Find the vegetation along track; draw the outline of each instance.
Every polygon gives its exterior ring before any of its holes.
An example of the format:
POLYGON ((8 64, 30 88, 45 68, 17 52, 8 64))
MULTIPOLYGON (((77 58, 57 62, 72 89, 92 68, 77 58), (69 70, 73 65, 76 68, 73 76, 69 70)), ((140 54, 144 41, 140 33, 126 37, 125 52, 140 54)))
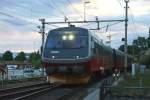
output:
POLYGON ((0 90, 0 100, 24 100, 29 99, 29 98, 44 92, 55 88, 60 86, 60 84, 56 84, 44 83, 40 83, 36 84, 27 86, 17 87, 18 88, 13 88, 2 90, 0 90))

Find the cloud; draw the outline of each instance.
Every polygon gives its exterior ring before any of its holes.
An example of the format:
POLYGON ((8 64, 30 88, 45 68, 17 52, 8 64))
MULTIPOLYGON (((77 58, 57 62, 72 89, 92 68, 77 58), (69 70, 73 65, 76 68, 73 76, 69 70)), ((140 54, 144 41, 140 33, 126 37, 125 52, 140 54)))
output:
MULTIPOLYGON (((16 17, 16 18, 5 16, 0 16, 1 19, 0 24, 0 36, 1 34, 0 41, 0 48, 2 48, 0 52, 8 49, 16 51, 23 50, 28 51, 32 51, 39 48, 41 44, 41 35, 34 31, 32 30, 38 30, 36 26, 41 25, 41 24, 39 20, 41 18, 46 18, 46 21, 64 21, 64 16, 68 17, 70 21, 71 20, 83 20, 84 5, 82 1, 80 0, 70 0, 72 4, 73 7, 66 2, 68 1, 53 0, 53 2, 50 0, 12 0, 14 1, 7 0, 3 0, 0 4, 0 8, 1 8, 0 12, 4 12, 11 15, 16 17), (65 15, 62 14, 63 11, 65 15)), ((129 24, 128 37, 129 43, 138 36, 147 36, 148 29, 150 25, 149 17, 150 15, 150 0, 130 0, 129 5, 130 9, 129 10, 129 16, 131 15, 131 11, 134 16, 134 18, 135 26, 131 21, 131 17, 129 17, 129 24), (135 27, 137 28, 138 34, 135 34, 135 27)), ((124 12, 125 14, 124 7, 125 5, 124 0, 120 0, 121 6, 117 1, 119 0, 88 0, 91 2, 85 5, 86 13, 86 19, 89 20, 95 20, 95 16, 99 16, 100 21, 101 20, 106 19, 123 19, 124 17, 124 12)), ((112 46, 117 48, 120 44, 124 44, 123 43, 120 39, 124 37, 124 23, 109 27, 108 32, 112 34, 113 33, 119 33, 113 36, 112 37, 112 46)), ((104 43, 108 39, 105 32, 106 28, 103 29, 97 32, 98 36, 103 39, 104 39, 104 43)), ((46 25, 46 32, 50 31, 49 30, 49 29, 56 28, 56 26, 60 27, 67 26, 67 25, 62 24, 60 25, 46 25)), ((86 28, 94 28, 97 26, 94 24, 79 24, 76 26, 82 26, 86 28)), ((101 22, 100 27, 101 27, 106 25, 110 23, 102 23, 101 22)))
POLYGON ((150 1, 148 0, 134 0, 129 3, 130 7, 131 10, 132 8, 132 13, 137 16, 140 15, 144 15, 149 14, 150 16, 150 1))
POLYGON ((0 37, 0 47, 3 48, 0 52, 4 52, 4 50, 24 51, 32 51, 33 49, 37 49, 36 50, 40 47, 41 41, 40 42, 41 38, 41 37, 39 33, 33 32, 24 31, 24 32, 18 30, 11 26, 6 24, 7 23, 0 22, 1 26, 0 25, 0 30, 4 29, 2 30, 4 31, 0 31, 0 35, 3 37, 0 37), (7 29, 5 28, 6 26, 7 28, 7 29))
MULTIPOLYGON (((85 5, 85 9, 87 17, 89 16, 87 15, 92 16, 118 16, 118 15, 122 16, 123 15, 122 8, 120 8, 120 5, 115 1, 117 0, 108 0, 110 1, 106 0, 90 0, 90 3, 86 4, 85 5)), ((84 4, 82 3, 75 3, 73 4, 74 6, 78 11, 79 12, 83 14, 84 10, 84 4)))

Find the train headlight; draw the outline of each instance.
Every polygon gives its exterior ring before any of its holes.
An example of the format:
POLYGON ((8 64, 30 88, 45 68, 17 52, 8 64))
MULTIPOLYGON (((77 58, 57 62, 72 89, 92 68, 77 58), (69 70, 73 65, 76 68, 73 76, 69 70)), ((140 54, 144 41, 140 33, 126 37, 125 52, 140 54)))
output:
POLYGON ((63 35, 62 38, 63 40, 67 40, 67 36, 65 35, 63 35))
POLYGON ((74 40, 75 36, 74 38, 74 35, 70 34, 68 37, 69 40, 74 40))

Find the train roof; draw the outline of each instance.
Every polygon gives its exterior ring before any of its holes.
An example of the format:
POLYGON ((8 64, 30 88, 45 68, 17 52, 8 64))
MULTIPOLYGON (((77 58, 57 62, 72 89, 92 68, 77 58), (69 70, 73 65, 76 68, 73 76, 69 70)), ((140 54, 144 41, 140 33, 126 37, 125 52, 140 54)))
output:
POLYGON ((88 31, 88 29, 79 27, 72 26, 70 27, 62 27, 51 30, 49 32, 53 31, 57 31, 68 30, 68 31, 71 30, 79 30, 77 31, 83 30, 88 31))
POLYGON ((111 47, 104 44, 102 39, 101 38, 100 39, 98 35, 92 32, 90 32, 91 36, 93 37, 95 42, 102 46, 104 48, 106 49, 104 50, 111 51, 114 49, 112 48, 111 47))
POLYGON ((49 31, 48 34, 49 36, 52 32, 52 34, 58 33, 56 34, 61 34, 61 31, 65 31, 63 33, 66 31, 67 32, 74 32, 79 35, 83 36, 87 36, 89 33, 88 34, 88 29, 83 28, 79 27, 75 27, 71 26, 72 27, 62 27, 54 29, 49 31))

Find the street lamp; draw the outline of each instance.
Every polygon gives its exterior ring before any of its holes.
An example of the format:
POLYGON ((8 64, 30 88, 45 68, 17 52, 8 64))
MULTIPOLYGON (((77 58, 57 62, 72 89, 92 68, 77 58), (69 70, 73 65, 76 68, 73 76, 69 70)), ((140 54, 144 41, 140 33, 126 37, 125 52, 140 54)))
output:
POLYGON ((86 16, 85 5, 91 2, 87 1, 84 1, 84 21, 86 21, 86 16))

